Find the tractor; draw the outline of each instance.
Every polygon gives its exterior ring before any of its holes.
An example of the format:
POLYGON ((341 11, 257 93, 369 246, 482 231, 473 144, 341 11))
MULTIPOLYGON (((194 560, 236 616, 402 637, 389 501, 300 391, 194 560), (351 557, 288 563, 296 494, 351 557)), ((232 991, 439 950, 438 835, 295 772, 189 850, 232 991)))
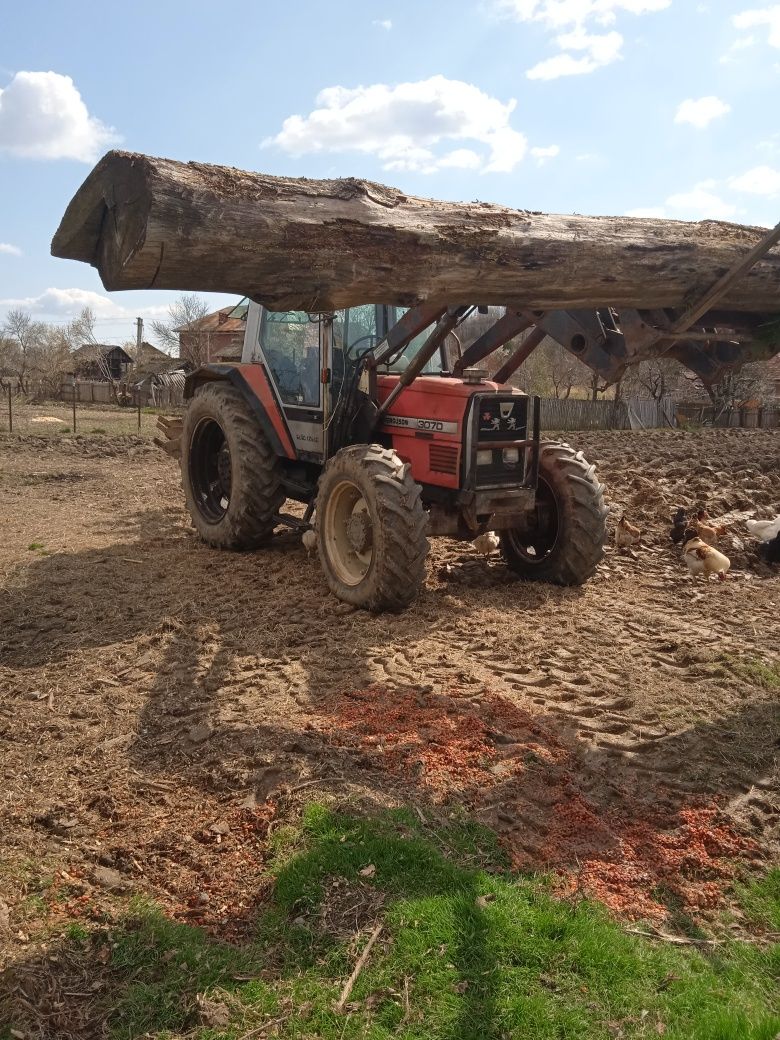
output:
MULTIPOLYGON (((591 577, 603 555, 607 510, 594 466, 567 444, 541 440, 539 402, 506 382, 551 326, 539 317, 510 310, 463 352, 456 331, 474 307, 421 304, 411 308, 369 304, 329 313, 269 310, 257 303, 249 303, 241 364, 206 364, 188 376, 184 393, 188 403, 181 430, 181 470, 187 506, 197 532, 207 544, 232 551, 265 546, 279 524, 313 535, 329 589, 342 601, 374 612, 402 610, 414 600, 424 580, 429 536, 471 540, 488 531, 496 532, 505 564, 523 578, 577 586, 591 577), (526 338, 490 381, 476 364, 524 330, 526 338), (303 503, 302 516, 282 512, 286 499, 303 503)), ((568 317, 577 349, 591 348, 576 317, 568 317)))

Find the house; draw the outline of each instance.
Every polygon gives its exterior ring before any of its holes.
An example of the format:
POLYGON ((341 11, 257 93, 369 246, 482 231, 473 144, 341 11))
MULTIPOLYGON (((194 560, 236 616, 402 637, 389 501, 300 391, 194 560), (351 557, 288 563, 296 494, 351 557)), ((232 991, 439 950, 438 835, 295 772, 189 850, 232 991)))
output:
POLYGON ((69 372, 77 379, 95 381, 122 381, 133 364, 133 358, 120 346, 104 344, 85 344, 72 352, 69 372))
POLYGON ((159 349, 150 343, 143 341, 140 350, 128 350, 134 357, 134 369, 132 374, 133 380, 146 376, 155 375, 181 368, 181 360, 159 349))
POLYGON ((191 325, 177 330, 180 345, 179 358, 195 365, 212 362, 237 362, 241 359, 248 306, 248 301, 242 300, 238 305, 228 306, 207 315, 191 325))

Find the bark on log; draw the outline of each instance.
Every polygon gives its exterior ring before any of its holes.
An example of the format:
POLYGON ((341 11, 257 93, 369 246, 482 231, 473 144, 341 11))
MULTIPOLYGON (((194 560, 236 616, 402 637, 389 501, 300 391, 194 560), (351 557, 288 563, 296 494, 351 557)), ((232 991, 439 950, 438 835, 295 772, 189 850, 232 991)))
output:
MULTIPOLYGON (((316 180, 274 177, 230 168, 111 151, 96 165, 69 205, 51 245, 53 255, 92 263, 108 290, 156 288, 234 293, 249 296, 274 309, 324 310, 371 302, 410 305, 424 298, 434 302, 494 304, 547 309, 600 306, 681 307, 707 288, 762 238, 764 230, 716 221, 688 222, 620 217, 565 216, 514 210, 486 203, 452 203, 411 197, 395 189, 358 179, 316 180)), ((719 307, 762 314, 780 313, 780 249, 775 249, 721 299, 719 307)))

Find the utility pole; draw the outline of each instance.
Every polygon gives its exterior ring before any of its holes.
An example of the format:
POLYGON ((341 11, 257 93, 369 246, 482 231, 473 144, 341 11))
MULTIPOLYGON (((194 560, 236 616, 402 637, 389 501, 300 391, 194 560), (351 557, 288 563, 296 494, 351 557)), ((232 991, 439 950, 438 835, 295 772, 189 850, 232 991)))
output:
POLYGON ((136 367, 138 367, 141 359, 141 355, 143 340, 143 330, 144 322, 142 317, 136 317, 136 344, 137 348, 136 357, 136 367))

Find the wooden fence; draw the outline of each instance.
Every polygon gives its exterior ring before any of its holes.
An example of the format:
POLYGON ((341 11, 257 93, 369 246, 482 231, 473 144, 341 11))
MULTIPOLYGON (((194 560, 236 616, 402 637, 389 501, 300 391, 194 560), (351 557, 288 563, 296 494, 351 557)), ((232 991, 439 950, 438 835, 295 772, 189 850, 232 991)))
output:
POLYGON ((714 406, 696 403, 680 403, 674 406, 678 425, 690 424, 732 428, 761 428, 776 429, 780 428, 780 402, 770 402, 760 406, 733 408, 718 410, 714 406))
POLYGON ((613 400, 541 399, 541 422, 543 430, 570 431, 579 431, 601 429, 634 429, 672 427, 676 425, 673 406, 670 397, 660 401, 636 399, 613 400))
POLYGON ((147 384, 137 387, 121 384, 112 385, 104 381, 88 381, 66 382, 61 385, 59 397, 62 401, 72 402, 75 388, 76 403, 119 404, 150 406, 165 408, 181 408, 183 404, 183 379, 180 384, 173 384, 157 386, 147 384))

